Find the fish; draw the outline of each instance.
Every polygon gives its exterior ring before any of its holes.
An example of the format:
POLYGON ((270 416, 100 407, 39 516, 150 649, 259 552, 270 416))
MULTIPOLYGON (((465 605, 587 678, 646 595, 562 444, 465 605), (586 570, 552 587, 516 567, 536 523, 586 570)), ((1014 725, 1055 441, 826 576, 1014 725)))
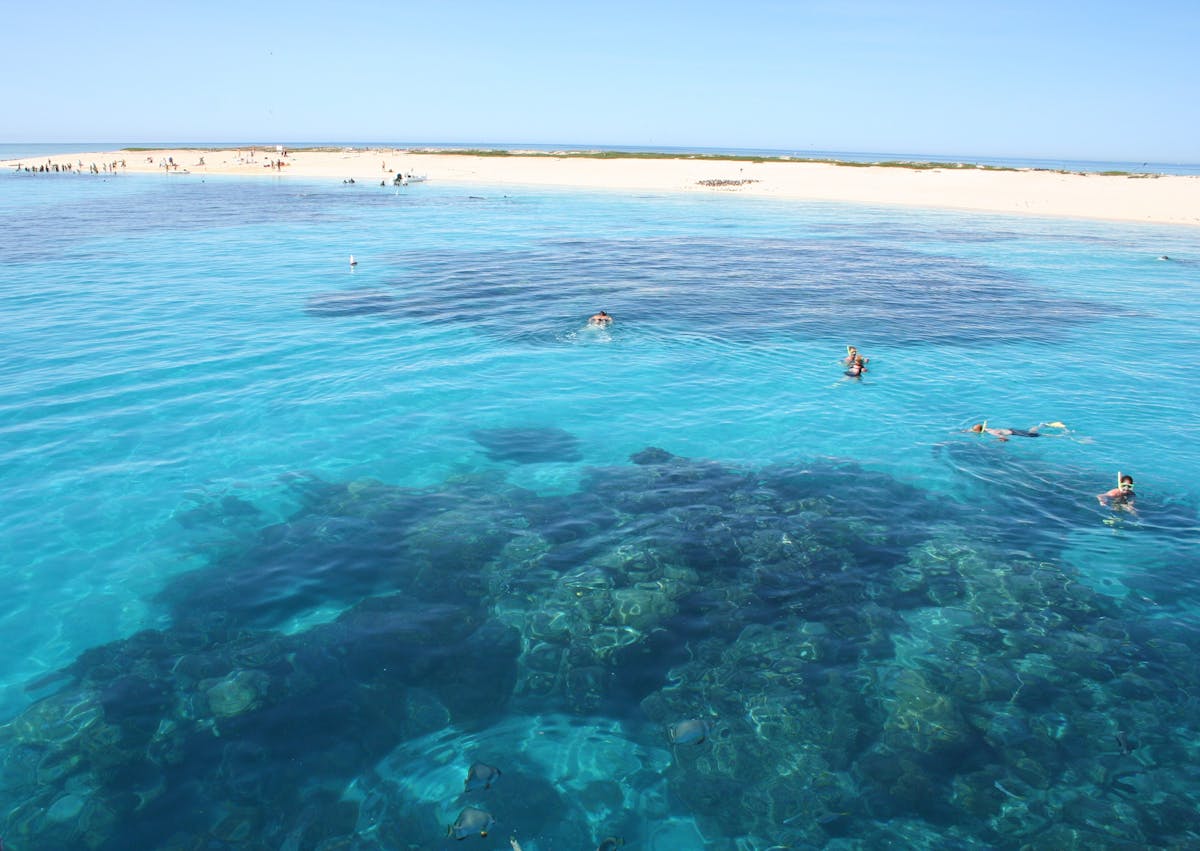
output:
POLYGON ((700 719, 690 719, 674 724, 668 728, 668 738, 672 744, 699 744, 705 741, 711 731, 711 726, 708 721, 700 719))
POLYGON ((477 761, 470 766, 464 785, 464 791, 469 791, 481 788, 487 791, 502 773, 500 769, 477 761))
POLYGON ((1130 741, 1127 735, 1124 731, 1119 731, 1115 736, 1116 741, 1123 755, 1130 755, 1137 746, 1136 744, 1130 741))
POLYGON ((497 822, 489 812, 469 805, 463 809, 454 823, 447 828, 447 836, 460 840, 477 833, 482 837, 486 837, 490 828, 497 822))
POLYGON ((624 845, 624 841, 623 838, 610 836, 603 839, 597 847, 597 851, 612 851, 624 845))
POLYGON ((1123 781, 1114 781, 1111 783, 1113 790, 1135 799, 1138 795, 1138 790, 1133 786, 1123 781))

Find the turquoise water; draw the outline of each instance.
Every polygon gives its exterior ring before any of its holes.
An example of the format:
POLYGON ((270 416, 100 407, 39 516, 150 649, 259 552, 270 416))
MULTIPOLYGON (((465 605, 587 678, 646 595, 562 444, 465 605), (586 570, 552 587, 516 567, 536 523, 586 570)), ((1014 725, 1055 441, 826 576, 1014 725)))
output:
POLYGON ((1197 740, 1200 460, 1195 427, 1200 359, 1200 231, 763 201, 725 195, 688 197, 223 179, 7 174, 0 176, 0 471, 5 491, 0 570, 9 590, 0 604, 0 832, 7 848, 435 848, 465 805, 486 809, 498 823, 470 847, 590 848, 615 835, 634 848, 1179 846, 1200 836, 1197 740), (1038 439, 977 437, 962 431, 985 418, 992 427, 1065 422, 1038 439), (1119 469, 1137 478, 1136 514, 1098 505, 1119 469), (478 759, 503 771, 493 788, 462 791, 468 767, 478 759), (846 343, 872 359, 861 381, 842 375, 846 343), (611 330, 587 329, 585 318, 602 307, 617 318, 611 330))

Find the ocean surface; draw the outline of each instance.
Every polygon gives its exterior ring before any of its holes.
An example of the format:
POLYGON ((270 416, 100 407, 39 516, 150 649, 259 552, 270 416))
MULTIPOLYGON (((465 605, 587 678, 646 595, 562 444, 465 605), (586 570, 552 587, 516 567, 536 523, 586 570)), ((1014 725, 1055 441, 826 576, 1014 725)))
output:
POLYGON ((675 849, 1183 848, 1200 842, 1200 394, 1200 230, 699 196, 502 190, 418 185, 396 189, 310 180, 0 173, 0 470, 4 509, 0 535, 0 833, 6 850, 509 849, 675 849), (1136 478, 1134 511, 1099 504, 1121 470, 1136 478), (860 379, 843 374, 847 344, 870 358, 860 379), (970 433, 985 420, 990 428, 1041 428, 1037 438, 970 433), (586 326, 599 308, 616 317, 609 329, 586 326))

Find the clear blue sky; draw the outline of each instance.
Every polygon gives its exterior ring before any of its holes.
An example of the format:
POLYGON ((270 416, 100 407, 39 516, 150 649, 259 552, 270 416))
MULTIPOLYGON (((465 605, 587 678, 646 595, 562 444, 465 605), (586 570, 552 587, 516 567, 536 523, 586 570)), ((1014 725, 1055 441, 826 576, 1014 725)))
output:
POLYGON ((728 147, 1200 162, 1200 0, 913 0, 795 0, 791 2, 518 1, 308 2, 76 2, 41 4, 22 1, 0 13, 0 142, 275 141, 425 141, 728 147))

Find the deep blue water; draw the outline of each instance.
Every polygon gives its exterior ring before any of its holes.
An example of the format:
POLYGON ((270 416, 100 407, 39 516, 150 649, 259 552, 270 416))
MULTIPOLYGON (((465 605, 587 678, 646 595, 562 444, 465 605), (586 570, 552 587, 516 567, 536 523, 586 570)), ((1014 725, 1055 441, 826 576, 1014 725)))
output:
POLYGON ((0 473, 6 504, 1 532, 0 831, 7 849, 379 849, 459 847, 445 831, 471 805, 497 821, 477 848, 592 849, 610 835, 637 849, 1186 847, 1199 836, 1200 498, 1194 371, 1200 366, 1200 231, 710 197, 350 186, 319 181, 0 174, 0 473), (1136 477, 1136 513, 1100 506, 1119 469, 1136 477), (1061 422, 1036 439, 981 437, 963 431, 984 419, 993 428, 1061 422), (491 788, 463 789, 475 760, 502 771, 491 788), (847 343, 871 357, 860 381, 842 374, 847 343), (611 329, 588 329, 585 318, 602 307, 617 318, 611 329))

